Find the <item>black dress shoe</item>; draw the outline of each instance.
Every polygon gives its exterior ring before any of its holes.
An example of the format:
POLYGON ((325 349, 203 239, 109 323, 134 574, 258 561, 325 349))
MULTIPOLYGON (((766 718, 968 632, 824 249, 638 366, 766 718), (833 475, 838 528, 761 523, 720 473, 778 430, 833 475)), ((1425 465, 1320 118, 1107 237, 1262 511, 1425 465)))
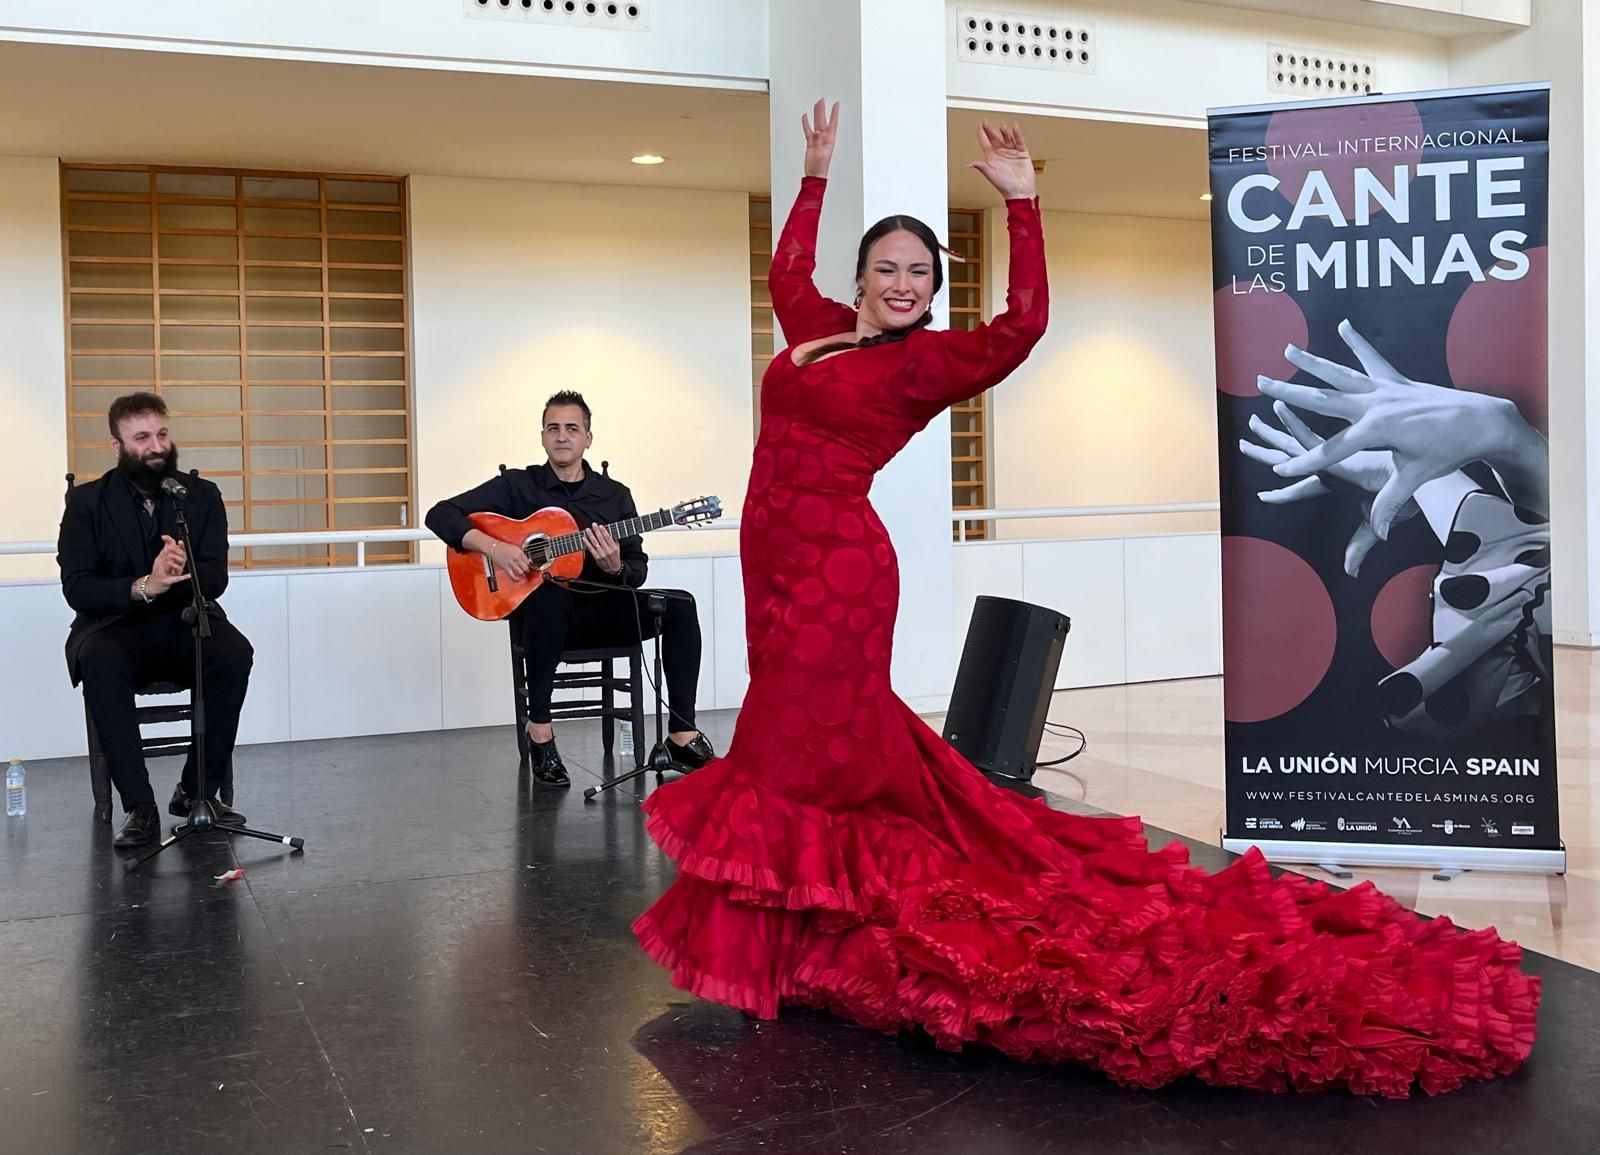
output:
POLYGON ((559 753, 554 738, 542 743, 529 739, 531 774, 537 782, 547 785, 565 787, 570 785, 570 778, 559 753))
POLYGON ((682 746, 668 737, 667 748, 672 761, 677 765, 688 770, 700 769, 718 756, 703 733, 697 733, 688 743, 682 746))
POLYGON ((113 839, 113 845, 118 848, 131 848, 146 845, 156 840, 160 832, 159 811, 154 803, 138 804, 128 813, 125 822, 113 839))
MULTIPOLYGON (((244 825, 246 821, 245 816, 230 807, 219 798, 213 797, 211 801, 214 820, 221 825, 244 825)), ((181 783, 176 786, 167 811, 175 817, 187 818, 193 806, 193 800, 185 792, 181 783)))

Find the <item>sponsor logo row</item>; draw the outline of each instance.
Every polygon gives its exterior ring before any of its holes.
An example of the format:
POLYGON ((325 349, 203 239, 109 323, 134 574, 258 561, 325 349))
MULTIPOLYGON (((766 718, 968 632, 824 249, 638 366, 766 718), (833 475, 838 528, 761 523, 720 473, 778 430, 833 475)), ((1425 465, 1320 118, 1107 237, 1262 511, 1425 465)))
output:
MULTIPOLYGON (((1329 830, 1328 820, 1309 819, 1302 816, 1287 822, 1277 818, 1246 817, 1244 823, 1246 830, 1269 831, 1281 831, 1286 828, 1298 833, 1317 833, 1329 830)), ((1496 819, 1483 818, 1477 824, 1448 818, 1428 825, 1431 829, 1441 831, 1446 837, 1480 830, 1487 838, 1503 837, 1501 825, 1496 819)), ((1356 820, 1339 817, 1333 821, 1338 832, 1378 832, 1380 827, 1377 822, 1369 820, 1356 820)), ((1405 817, 1394 817, 1390 826, 1383 828, 1387 833, 1405 836, 1420 834, 1423 829, 1405 817)), ((1536 829, 1533 824, 1511 823, 1510 832, 1514 837, 1533 836, 1536 829)))

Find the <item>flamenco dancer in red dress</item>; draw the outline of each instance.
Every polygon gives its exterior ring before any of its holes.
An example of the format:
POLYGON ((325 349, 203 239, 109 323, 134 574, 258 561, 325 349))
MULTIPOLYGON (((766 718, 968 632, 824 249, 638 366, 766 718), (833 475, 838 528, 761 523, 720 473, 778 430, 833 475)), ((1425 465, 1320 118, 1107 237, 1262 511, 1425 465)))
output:
POLYGON ((1032 165, 1019 131, 983 126, 978 170, 1005 196, 1011 256, 1006 312, 975 332, 927 332, 929 302, 943 283, 936 238, 920 221, 894 216, 870 229, 860 244, 857 310, 822 298, 812 284, 816 232, 837 124, 820 102, 806 128, 805 179, 774 254, 768 283, 789 348, 774 359, 763 382, 762 421, 740 530, 751 682, 728 755, 646 799, 649 833, 679 865, 676 882, 633 926, 641 945, 690 993, 770 1018, 783 1002, 820 1007, 888 1032, 920 1027, 947 1049, 982 1043, 1024 1061, 1089 1063, 1123 1084, 1151 1088, 1191 1074, 1209 1083, 1276 1091, 1343 1086, 1356 1093, 1406 1096, 1414 1084, 1432 1094, 1516 1070, 1533 1046, 1540 979, 1521 973, 1517 945, 1412 914, 1366 883, 1342 892, 1292 874, 1274 879, 1255 850, 1214 876, 1190 866, 1181 844, 1149 852, 1137 818, 1090 818, 1059 813, 990 784, 893 694, 888 675, 899 588, 895 552, 867 497, 872 478, 936 413, 1001 381, 1023 361, 1047 325, 1046 263, 1032 165))

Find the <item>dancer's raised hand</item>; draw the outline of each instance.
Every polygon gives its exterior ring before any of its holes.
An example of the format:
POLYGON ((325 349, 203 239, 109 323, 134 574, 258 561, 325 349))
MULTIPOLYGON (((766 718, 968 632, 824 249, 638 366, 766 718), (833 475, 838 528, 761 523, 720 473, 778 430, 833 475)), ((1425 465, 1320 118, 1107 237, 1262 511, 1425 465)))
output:
POLYGON ((997 128, 984 119, 979 128, 979 140, 983 155, 981 160, 970 162, 969 167, 978 171, 1007 199, 1030 198, 1036 195, 1036 182, 1033 162, 1019 128, 1015 125, 1002 125, 997 128))
POLYGON ((839 104, 835 101, 829 114, 825 100, 818 99, 810 117, 802 113, 802 126, 806 142, 804 162, 804 176, 827 178, 836 139, 839 104))

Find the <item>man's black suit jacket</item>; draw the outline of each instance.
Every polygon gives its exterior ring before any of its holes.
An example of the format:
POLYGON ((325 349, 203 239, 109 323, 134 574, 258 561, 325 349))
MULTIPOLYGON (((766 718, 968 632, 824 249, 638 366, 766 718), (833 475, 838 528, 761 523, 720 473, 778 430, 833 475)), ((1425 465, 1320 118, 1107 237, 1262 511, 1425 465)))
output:
MULTIPOLYGON (((59 532, 57 558, 65 599, 76 612, 66 644, 66 658, 74 686, 79 680, 78 656, 86 639, 107 626, 135 614, 176 613, 193 599, 187 582, 178 583, 147 606, 132 595, 132 582, 150 572, 133 489, 115 468, 94 481, 72 489, 68 496, 59 532)), ((183 478, 190 494, 184 501, 195 553, 194 561, 204 595, 212 602, 224 592, 228 583, 226 511, 219 488, 210 482, 192 474, 183 478)), ((161 531, 180 541, 170 499, 161 503, 161 531)), ((226 616, 215 606, 217 617, 226 616)))

